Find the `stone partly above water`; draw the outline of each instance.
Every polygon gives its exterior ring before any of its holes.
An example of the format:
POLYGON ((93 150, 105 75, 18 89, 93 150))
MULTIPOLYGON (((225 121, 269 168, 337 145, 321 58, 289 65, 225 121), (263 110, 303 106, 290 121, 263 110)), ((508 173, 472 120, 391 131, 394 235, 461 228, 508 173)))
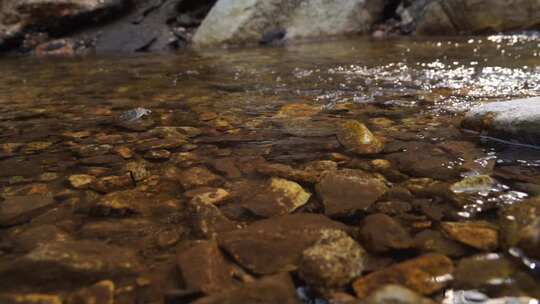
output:
POLYGON ((367 32, 373 23, 377 21, 383 9, 383 2, 379 1, 351 0, 327 1, 314 0, 304 1, 262 0, 220 0, 214 6, 195 34, 193 41, 195 45, 202 46, 207 45, 256 43, 260 41, 265 33, 275 31, 282 31, 285 35, 285 39, 318 38, 325 36, 340 35, 367 32))
POLYGON ((359 155, 368 154, 375 154, 381 152, 384 146, 382 142, 374 136, 370 130, 363 124, 357 121, 351 120, 340 125, 337 132, 337 137, 340 143, 349 150, 359 155))
POLYGON ((463 122, 465 128, 487 133, 489 135, 496 137, 501 137, 510 141, 518 141, 531 144, 540 144, 540 97, 535 97, 531 98, 521 99, 488 103, 474 108, 468 112, 463 122))

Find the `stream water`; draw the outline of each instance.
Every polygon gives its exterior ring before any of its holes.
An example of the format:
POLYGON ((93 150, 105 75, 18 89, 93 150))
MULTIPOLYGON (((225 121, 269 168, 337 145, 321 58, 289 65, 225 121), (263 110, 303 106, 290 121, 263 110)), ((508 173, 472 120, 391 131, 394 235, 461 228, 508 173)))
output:
MULTIPOLYGON (((190 286, 190 278, 178 279, 178 258, 189 241, 220 236, 223 222, 246 225, 287 213, 321 213, 349 226, 371 258, 362 275, 391 269, 392 265, 432 252, 451 257, 455 269, 442 287, 427 291, 417 290, 440 302, 447 290, 478 290, 494 298, 509 296, 540 298, 540 283, 532 270, 507 253, 509 239, 515 238, 509 209, 540 193, 540 154, 539 147, 514 145, 464 130, 459 123, 467 109, 484 102, 540 95, 540 36, 533 34, 434 39, 402 39, 379 41, 361 39, 276 47, 114 57, 56 58, 0 58, 0 216, 0 293, 13 294, 42 293, 66 298, 74 291, 102 280, 113 280, 115 287, 114 295, 118 303, 161 303, 164 295, 176 294, 190 286), (313 179, 297 173, 321 161, 331 161, 341 169, 361 170, 382 179, 390 190, 366 206, 345 214, 330 214, 315 171, 313 179), (306 203, 293 210, 260 210, 252 205, 254 193, 265 193, 271 176, 296 182, 312 195, 306 203), (363 122, 384 145, 382 152, 363 156, 350 152, 335 137, 337 125, 352 120, 363 122), (364 247, 366 230, 385 230, 385 221, 358 225, 368 215, 378 213, 390 217, 400 228, 395 240, 377 239, 364 247), (189 204, 195 196, 218 187, 228 193, 224 199, 215 199, 218 207, 200 216, 189 204), (134 122, 121 122, 121 113, 139 107, 152 111, 134 122), (475 223, 465 231, 448 232, 443 223, 475 223), (477 244, 487 230, 496 232, 496 244, 477 244), (486 177, 471 185, 459 181, 476 176, 486 177), (273 169, 275 164, 288 165, 287 169, 273 169), (476 235, 472 241, 462 234, 476 235), (131 266, 121 264, 133 258, 131 266)), ((243 269, 242 282, 270 274, 247 265, 218 237, 220 248, 243 269)), ((292 267, 292 276, 296 288, 310 285, 292 267)), ((354 295, 349 282, 341 292, 354 295)))

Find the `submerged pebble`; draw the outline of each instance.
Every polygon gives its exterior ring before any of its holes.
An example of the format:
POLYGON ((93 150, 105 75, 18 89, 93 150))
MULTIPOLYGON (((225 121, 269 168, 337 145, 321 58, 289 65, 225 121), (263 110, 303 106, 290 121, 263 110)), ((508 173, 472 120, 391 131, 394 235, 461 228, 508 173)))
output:
POLYGON ((123 112, 120 114, 119 119, 124 122, 132 122, 140 119, 152 113, 152 111, 148 109, 140 107, 137 107, 137 108, 123 112))

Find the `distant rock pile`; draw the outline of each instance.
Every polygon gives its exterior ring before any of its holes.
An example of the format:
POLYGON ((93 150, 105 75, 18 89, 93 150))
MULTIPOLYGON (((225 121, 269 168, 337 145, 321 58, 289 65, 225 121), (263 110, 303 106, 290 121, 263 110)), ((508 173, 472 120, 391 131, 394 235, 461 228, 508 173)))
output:
POLYGON ((407 34, 434 35, 482 34, 499 32, 540 29, 540 3, 536 0, 336 0, 207 0, 201 1, 183 0, 0 0, 0 51, 13 50, 25 52, 34 51, 38 55, 66 55, 83 54, 89 51, 100 53, 124 53, 173 50, 193 43, 201 48, 221 45, 270 44, 280 41, 329 39, 327 37, 357 34, 371 34, 376 38, 407 34))

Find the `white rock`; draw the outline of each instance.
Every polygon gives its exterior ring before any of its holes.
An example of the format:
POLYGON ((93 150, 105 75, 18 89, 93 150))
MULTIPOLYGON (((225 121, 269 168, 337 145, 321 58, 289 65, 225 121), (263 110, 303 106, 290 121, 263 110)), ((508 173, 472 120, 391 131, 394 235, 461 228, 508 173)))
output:
POLYGON ((354 33, 364 33, 368 31, 372 24, 378 20, 383 10, 383 1, 373 0, 219 0, 212 9, 195 34, 193 41, 195 46, 256 43, 260 40, 263 34, 273 30, 282 29, 286 31, 286 39, 313 38, 354 33))
POLYGON ((488 132, 496 136, 505 136, 512 140, 516 140, 531 143, 540 143, 540 97, 530 98, 488 103, 471 109, 466 115, 463 125, 467 128, 488 132))

